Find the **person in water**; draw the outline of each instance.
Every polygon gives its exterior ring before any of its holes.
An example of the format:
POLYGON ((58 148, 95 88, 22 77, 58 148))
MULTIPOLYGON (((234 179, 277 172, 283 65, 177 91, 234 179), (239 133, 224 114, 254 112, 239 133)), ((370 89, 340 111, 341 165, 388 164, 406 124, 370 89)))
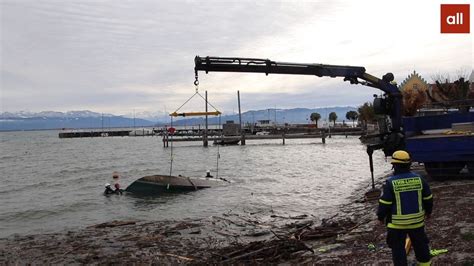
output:
POLYGON ((106 182, 105 187, 104 195, 115 194, 115 191, 111 188, 111 184, 107 183, 106 182))
POLYGON ((122 192, 119 181, 119 174, 116 172, 114 172, 112 178, 113 176, 114 192, 118 194, 122 194, 122 192))
POLYGON ((207 170, 206 172, 206 176, 204 177, 208 178, 212 178, 213 176, 211 174, 210 170, 207 170))

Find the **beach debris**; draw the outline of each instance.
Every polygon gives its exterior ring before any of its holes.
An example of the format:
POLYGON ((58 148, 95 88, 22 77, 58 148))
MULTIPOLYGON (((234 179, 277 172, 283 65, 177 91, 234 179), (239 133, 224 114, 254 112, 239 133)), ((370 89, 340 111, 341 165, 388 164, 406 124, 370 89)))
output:
POLYGON ((181 260, 188 261, 194 261, 195 259, 183 256, 173 254, 169 253, 167 253, 163 254, 163 255, 172 257, 177 258, 181 260))
POLYGON ((309 216, 305 214, 293 216, 282 216, 273 214, 273 215, 269 216, 272 218, 278 218, 291 219, 300 220, 304 219, 308 217, 309 216))
POLYGON ((367 201, 371 201, 378 200, 381 194, 381 190, 379 189, 373 189, 365 193, 365 200, 367 201))
POLYGON ((372 243, 369 243, 367 246, 368 250, 371 251, 375 251, 376 250, 376 246, 372 243))
POLYGON ((102 228, 113 227, 129 225, 133 225, 137 223, 137 221, 119 221, 115 220, 111 222, 107 222, 92 226, 94 228, 102 228))
POLYGON ((319 226, 313 228, 307 227, 302 228, 298 230, 298 231, 294 233, 294 237, 301 240, 312 240, 332 237, 336 237, 340 234, 348 232, 358 226, 358 225, 350 219, 340 219, 342 220, 329 221, 325 221, 319 226))
POLYGON ((232 247, 231 252, 224 255, 219 255, 222 259, 219 263, 227 263, 239 261, 239 262, 252 261, 262 261, 263 259, 267 262, 279 261, 281 259, 290 258, 292 254, 301 251, 308 251, 314 254, 314 250, 301 241, 294 239, 273 239, 275 240, 267 241, 253 242, 245 246, 236 247, 232 247))
POLYGON ((330 251, 343 247, 344 245, 339 243, 339 244, 337 243, 335 244, 331 244, 319 247, 317 250, 317 251, 321 253, 325 253, 329 251, 330 251))
POLYGON ((430 251, 430 255, 433 257, 443 254, 448 252, 448 249, 431 249, 430 251))

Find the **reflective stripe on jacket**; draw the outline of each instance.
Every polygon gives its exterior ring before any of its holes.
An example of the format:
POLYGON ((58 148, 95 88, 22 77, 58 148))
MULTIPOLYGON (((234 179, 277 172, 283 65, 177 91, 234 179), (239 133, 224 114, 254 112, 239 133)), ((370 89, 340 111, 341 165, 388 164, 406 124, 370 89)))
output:
POLYGON ((379 206, 377 215, 380 221, 386 218, 387 223, 387 227, 395 229, 412 229, 424 226, 424 221, 425 213, 430 214, 432 210, 432 194, 428 184, 419 176, 412 172, 405 173, 391 176, 387 181, 384 187, 383 193, 379 201, 379 206))

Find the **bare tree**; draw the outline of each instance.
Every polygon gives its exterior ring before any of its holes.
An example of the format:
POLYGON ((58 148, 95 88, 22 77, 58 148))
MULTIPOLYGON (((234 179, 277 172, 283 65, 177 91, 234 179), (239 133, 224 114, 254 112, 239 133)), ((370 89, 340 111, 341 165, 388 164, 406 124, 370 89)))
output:
POLYGON ((470 89, 469 81, 467 75, 467 71, 462 69, 457 72, 457 79, 453 81, 448 74, 437 74, 431 77, 435 83, 437 85, 427 92, 427 95, 433 104, 441 106, 447 108, 457 108, 461 111, 469 111, 469 108, 473 105, 474 101, 474 91, 470 89))

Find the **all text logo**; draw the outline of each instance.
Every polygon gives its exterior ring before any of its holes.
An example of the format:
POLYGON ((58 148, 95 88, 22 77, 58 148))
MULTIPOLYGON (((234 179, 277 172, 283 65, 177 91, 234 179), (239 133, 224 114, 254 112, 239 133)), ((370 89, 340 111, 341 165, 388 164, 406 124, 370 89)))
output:
POLYGON ((441 33, 470 33, 470 4, 441 4, 441 33))

